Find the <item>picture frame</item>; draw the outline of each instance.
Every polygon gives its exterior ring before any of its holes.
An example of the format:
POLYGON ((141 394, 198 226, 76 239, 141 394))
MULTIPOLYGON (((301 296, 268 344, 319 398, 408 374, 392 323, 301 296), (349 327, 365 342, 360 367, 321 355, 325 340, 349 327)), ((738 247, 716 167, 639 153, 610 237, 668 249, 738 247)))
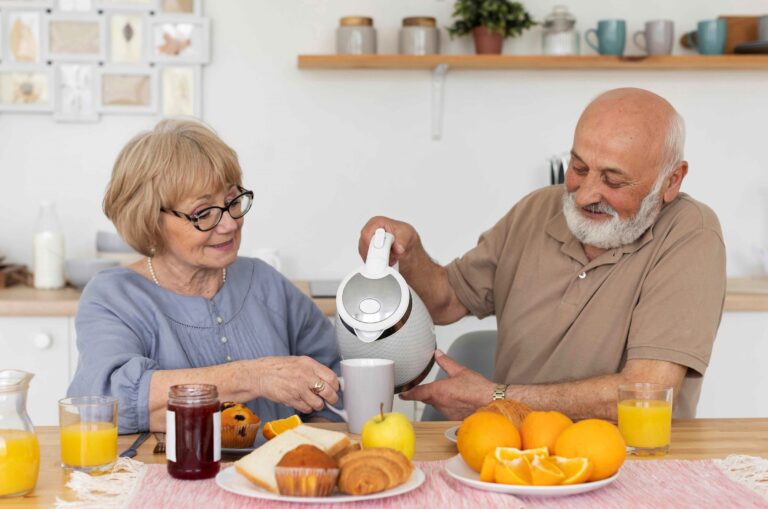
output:
POLYGON ((193 16, 198 17, 202 15, 202 0, 158 0, 157 8, 157 12, 159 15, 176 17, 187 16, 193 16))
POLYGON ((3 39, 0 43, 4 53, 0 56, 4 64, 18 65, 41 64, 46 60, 45 49, 45 43, 47 39, 45 17, 44 11, 36 10, 13 10, 1 9, 0 14, 0 29, 3 39))
POLYGON ((158 109, 158 86, 157 69, 153 67, 105 66, 97 68, 96 108, 99 113, 148 114, 155 114, 158 109))
POLYGON ((45 49, 46 58, 51 61, 58 62, 91 62, 104 61, 106 57, 106 25, 104 16, 92 14, 62 13, 48 15, 45 22, 47 37, 47 45, 45 49))
POLYGON ((160 85, 160 114, 164 117, 200 117, 202 113, 202 83, 200 66, 194 65, 165 65, 159 69, 160 85))
POLYGON ((131 12, 115 12, 108 15, 107 35, 108 43, 108 51, 107 60, 114 64, 144 64, 147 47, 146 38, 147 26, 147 20, 146 15, 140 12, 133 11, 131 12))
POLYGON ((97 81, 96 65, 89 63, 60 63, 55 66, 54 77, 54 102, 55 106, 54 119, 60 122, 96 122, 100 118, 97 109, 96 85, 97 81))
POLYGON ((207 18, 185 17, 156 17, 150 20, 148 38, 149 49, 147 53, 149 61, 155 63, 170 63, 174 64, 187 63, 206 64, 209 60, 209 41, 210 23, 207 18))
POLYGON ((94 0, 94 9, 104 11, 144 11, 142 12, 156 11, 157 9, 158 0, 94 0))
POLYGON ((7 112, 52 112, 54 108, 53 79, 53 68, 49 66, 34 67, 27 65, 2 65, 0 69, 0 111, 7 112))

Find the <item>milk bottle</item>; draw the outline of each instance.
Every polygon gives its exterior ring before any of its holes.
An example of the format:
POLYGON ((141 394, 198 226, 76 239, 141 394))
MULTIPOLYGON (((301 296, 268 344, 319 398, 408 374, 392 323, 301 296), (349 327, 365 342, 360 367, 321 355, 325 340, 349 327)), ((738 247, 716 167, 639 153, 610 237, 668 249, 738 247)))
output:
POLYGON ((49 201, 43 201, 41 205, 37 228, 33 243, 33 251, 34 287, 40 289, 54 289, 61 288, 65 285, 64 270, 64 237, 58 222, 54 204, 49 201))

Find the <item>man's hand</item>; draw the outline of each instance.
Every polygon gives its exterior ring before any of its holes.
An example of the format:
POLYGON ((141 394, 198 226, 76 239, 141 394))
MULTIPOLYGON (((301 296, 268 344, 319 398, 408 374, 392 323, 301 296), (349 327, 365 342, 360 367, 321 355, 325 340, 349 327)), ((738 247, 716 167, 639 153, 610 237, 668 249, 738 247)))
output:
POLYGON ((436 349, 435 359, 440 367, 447 373, 448 378, 419 386, 400 394, 400 398, 404 400, 414 400, 433 405, 450 420, 462 420, 478 408, 490 401, 495 384, 476 372, 464 367, 441 351, 436 349))
POLYGON ((366 259, 370 242, 375 232, 378 228, 382 228, 387 232, 393 234, 395 239, 390 254, 389 264, 392 265, 417 251, 424 252, 418 233, 410 224, 392 219, 382 216, 377 216, 370 219, 361 230, 358 248, 362 260, 366 259))

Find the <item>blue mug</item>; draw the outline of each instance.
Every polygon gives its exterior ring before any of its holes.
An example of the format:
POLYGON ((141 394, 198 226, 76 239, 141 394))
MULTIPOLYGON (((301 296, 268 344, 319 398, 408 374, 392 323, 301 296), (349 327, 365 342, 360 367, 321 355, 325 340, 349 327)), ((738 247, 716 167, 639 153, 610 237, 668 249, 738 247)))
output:
POLYGON ((622 56, 625 48, 626 34, 626 24, 624 20, 618 19, 613 19, 609 20, 602 20, 598 22, 597 29, 590 29, 585 32, 585 42, 602 55, 607 55, 622 56), (598 43, 593 43, 589 38, 590 34, 595 34, 598 43))
POLYGON ((715 19, 711 20, 704 20, 697 23, 696 40, 692 37, 692 33, 687 33, 687 38, 689 45, 703 55, 720 55, 724 53, 725 49, 727 30, 727 24, 725 20, 721 19, 715 19))

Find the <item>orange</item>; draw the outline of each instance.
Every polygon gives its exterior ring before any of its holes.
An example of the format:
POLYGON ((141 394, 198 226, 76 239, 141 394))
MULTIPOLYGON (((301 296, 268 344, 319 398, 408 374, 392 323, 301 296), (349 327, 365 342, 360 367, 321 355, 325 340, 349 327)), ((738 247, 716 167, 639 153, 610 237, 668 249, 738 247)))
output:
POLYGON ((565 477, 561 483, 564 485, 576 484, 586 482, 592 474, 593 467, 588 458, 565 458, 558 456, 553 456, 548 458, 557 465, 563 473, 565 477))
POLYGON ((495 473, 495 479, 497 483, 515 485, 529 485, 532 483, 531 468, 530 462, 526 456, 522 456, 514 460, 499 462, 497 463, 495 473))
POLYGON ((588 481, 595 481, 607 478, 619 470, 625 459, 626 453, 624 440, 618 428, 613 424, 607 421, 599 419, 587 419, 578 422, 565 429, 556 440, 555 451, 556 455, 568 458, 587 457, 594 467, 588 481))
POLYGON ((288 430, 299 426, 302 422, 298 415, 294 415, 283 419, 275 420, 268 422, 264 425, 263 436, 268 440, 269 440, 288 430))
POLYGON ((495 473, 496 467, 498 463, 493 452, 489 452, 486 456, 483 462, 482 467, 480 473, 480 480, 484 482, 495 482, 495 473))
POLYGON ((513 423, 502 415, 488 412, 480 411, 469 416, 462 423, 457 434, 457 448, 462 458, 473 470, 480 472, 486 455, 490 452, 495 451, 496 447, 511 447, 520 448, 520 436, 513 423))
POLYGON ((543 447, 547 447, 550 453, 553 454, 555 443, 560 433, 568 427, 573 424, 572 420, 564 414, 554 411, 533 411, 528 414, 521 425, 520 430, 522 445, 523 449, 529 449, 543 447))
POLYGON ((543 447, 542 448, 522 450, 516 448, 506 447, 497 447, 495 451, 495 456, 497 460, 501 461, 517 459, 522 456, 526 456, 530 461, 536 456, 546 456, 550 455, 547 449, 543 447))
POLYGON ((550 457, 536 456, 531 461, 531 476, 533 485, 559 485, 565 478, 565 474, 550 457))

